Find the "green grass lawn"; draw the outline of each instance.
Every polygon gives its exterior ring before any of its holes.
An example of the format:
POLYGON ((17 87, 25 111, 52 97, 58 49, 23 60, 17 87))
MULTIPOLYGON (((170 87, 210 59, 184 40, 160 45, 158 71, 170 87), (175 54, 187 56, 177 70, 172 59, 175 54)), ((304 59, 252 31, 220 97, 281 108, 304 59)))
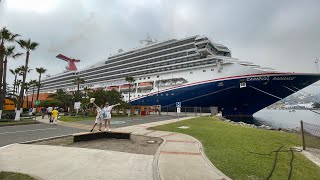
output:
POLYGON ((11 172, 1 171, 0 174, 0 179, 3 180, 36 180, 36 179, 28 175, 20 173, 11 172))
POLYGON ((59 120, 61 121, 68 122, 73 122, 87 120, 95 120, 95 117, 89 117, 73 116, 60 116, 59 120))
POLYGON ((0 121, 0 125, 19 125, 32 123, 36 123, 35 120, 31 119, 22 119, 19 121, 15 121, 12 119, 1 119, 0 121))
MULTIPOLYGON (((190 135, 201 141, 204 147, 205 152, 207 156, 215 166, 232 179, 266 179, 272 170, 276 153, 271 153, 271 155, 259 155, 254 153, 268 154, 272 151, 276 151, 279 147, 284 146, 281 150, 289 150, 290 147, 294 147, 301 146, 301 136, 297 134, 246 127, 224 122, 216 118, 210 117, 202 117, 192 119, 155 127, 151 129, 176 132, 190 135), (179 126, 189 126, 189 129, 180 129, 179 126)), ((304 179, 308 180, 315 179, 320 179, 320 168, 303 156, 302 154, 295 152, 294 154, 293 167, 291 179, 304 179)), ((290 171, 291 152, 278 152, 278 160, 276 164, 275 169, 270 179, 288 179, 290 171)))

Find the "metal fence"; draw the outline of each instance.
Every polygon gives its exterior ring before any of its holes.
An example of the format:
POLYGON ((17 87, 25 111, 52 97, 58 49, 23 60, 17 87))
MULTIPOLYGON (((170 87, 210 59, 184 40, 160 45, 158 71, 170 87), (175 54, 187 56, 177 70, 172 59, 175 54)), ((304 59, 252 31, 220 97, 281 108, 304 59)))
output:
POLYGON ((318 125, 308 123, 301 121, 301 129, 302 139, 303 149, 306 150, 313 150, 320 153, 320 126, 318 125))
MULTIPOLYGON (((180 115, 183 116, 206 116, 211 115, 211 111, 210 107, 181 107, 181 110, 180 115)), ((166 115, 177 115, 177 108, 174 106, 163 106, 165 107, 161 107, 161 114, 166 115)))

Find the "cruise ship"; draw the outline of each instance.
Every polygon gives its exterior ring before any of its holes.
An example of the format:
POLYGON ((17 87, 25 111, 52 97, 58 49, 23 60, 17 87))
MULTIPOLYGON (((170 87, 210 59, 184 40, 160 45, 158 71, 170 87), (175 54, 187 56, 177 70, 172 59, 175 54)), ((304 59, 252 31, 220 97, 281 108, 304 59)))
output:
POLYGON ((133 105, 148 105, 175 106, 177 102, 181 102, 181 105, 187 107, 218 107, 224 116, 250 117, 256 112, 314 83, 320 79, 320 74, 280 72, 270 68, 265 68, 253 63, 239 60, 232 57, 229 48, 221 44, 216 43, 204 36, 194 36, 176 40, 178 39, 174 39, 162 42, 150 43, 143 47, 127 51, 121 51, 90 67, 75 71, 70 71, 46 78, 42 82, 41 93, 53 93, 58 89, 63 89, 69 91, 75 91, 77 88, 73 81, 77 77, 83 78, 86 83, 81 85, 80 89, 87 87, 91 89, 96 89, 115 90, 123 93, 123 101, 129 101, 129 88, 130 90, 130 103, 133 105), (133 77, 135 81, 131 85, 124 80, 128 76, 133 77))

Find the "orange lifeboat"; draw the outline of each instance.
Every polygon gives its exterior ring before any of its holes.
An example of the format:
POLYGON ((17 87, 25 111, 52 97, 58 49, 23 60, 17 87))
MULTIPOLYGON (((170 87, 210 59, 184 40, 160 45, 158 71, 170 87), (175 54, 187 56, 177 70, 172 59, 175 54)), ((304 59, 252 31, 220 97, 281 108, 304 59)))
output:
POLYGON ((140 89, 152 89, 153 87, 153 82, 140 82, 138 85, 140 89))
POLYGON ((135 89, 132 84, 124 84, 126 85, 121 85, 120 87, 120 91, 123 92, 128 92, 129 91, 129 87, 130 87, 130 91, 134 91, 135 89))
POLYGON ((108 89, 106 90, 110 91, 114 89, 114 90, 118 91, 119 90, 119 86, 110 86, 106 88, 108 89))

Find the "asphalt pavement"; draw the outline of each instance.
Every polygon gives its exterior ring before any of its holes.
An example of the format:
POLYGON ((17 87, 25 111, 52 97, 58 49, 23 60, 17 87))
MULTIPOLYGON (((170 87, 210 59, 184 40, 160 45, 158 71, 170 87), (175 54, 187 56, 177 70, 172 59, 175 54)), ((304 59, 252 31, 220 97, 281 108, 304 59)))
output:
MULTIPOLYGON (((58 125, 52 125, 45 123, 41 123, 39 124, 22 125, 10 126, 0 127, 0 147, 15 143, 17 143, 34 140, 46 138, 71 134, 75 133, 84 132, 85 130, 78 128, 74 127, 70 127, 58 125)), ((150 115, 152 116, 140 117, 142 116, 134 117, 116 117, 112 118, 111 124, 111 128, 116 128, 130 126, 134 125, 154 122, 167 120, 176 118, 176 116, 168 115, 160 115, 162 116, 150 115)), ((72 124, 76 124, 93 125, 94 120, 86 120, 84 121, 80 121, 72 122, 72 124)))

